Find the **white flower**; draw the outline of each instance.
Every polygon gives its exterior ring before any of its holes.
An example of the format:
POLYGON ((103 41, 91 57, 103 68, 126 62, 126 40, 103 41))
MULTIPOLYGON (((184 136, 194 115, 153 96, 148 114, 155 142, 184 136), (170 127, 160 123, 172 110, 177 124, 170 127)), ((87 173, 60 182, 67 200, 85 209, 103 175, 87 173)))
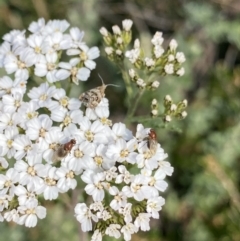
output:
POLYGON ((22 102, 23 94, 19 92, 15 92, 11 95, 4 95, 2 98, 3 107, 3 111, 6 113, 12 113, 16 111, 22 104, 22 102))
POLYGON ((0 134, 0 146, 2 147, 1 154, 3 156, 7 155, 8 159, 9 158, 13 157, 16 151, 14 147, 13 148, 13 143, 14 139, 18 134, 18 129, 15 127, 9 127, 5 129, 5 133, 4 134, 0 134))
POLYGON ((103 200, 105 195, 104 191, 104 187, 105 183, 104 182, 105 178, 105 174, 103 173, 95 173, 89 170, 86 170, 81 177, 84 182, 87 183, 85 190, 88 195, 91 195, 94 201, 101 201, 103 200))
POLYGON ((47 162, 52 163, 52 162, 54 159, 54 154, 59 144, 62 143, 65 138, 64 134, 62 133, 60 128, 56 127, 52 127, 52 129, 51 129, 46 133, 44 138, 39 138, 39 140, 38 147, 39 151, 43 152, 43 157, 47 162))
POLYGON ((120 183, 125 182, 123 183, 129 184, 132 180, 134 176, 135 175, 133 175, 128 171, 124 165, 120 165, 118 168, 118 169, 120 173, 116 178, 115 183, 120 183))
POLYGON ((119 230, 121 227, 119 224, 110 224, 109 227, 108 226, 105 232, 105 233, 111 237, 113 237, 117 239, 120 238, 121 234, 119 230))
POLYGON ((122 227, 121 232, 122 232, 124 236, 124 240, 126 241, 130 241, 131 240, 131 236, 132 234, 137 232, 138 230, 138 229, 135 225, 131 223, 128 223, 122 227))
POLYGON ((108 141, 108 136, 106 132, 106 127, 98 120, 97 120, 92 123, 90 121, 87 117, 83 117, 80 123, 80 128, 82 131, 82 135, 84 139, 90 142, 102 144, 106 144, 108 141))
POLYGON ((111 188, 110 186, 109 193, 114 196, 114 199, 111 201, 110 206, 112 209, 117 210, 121 207, 125 207, 125 206, 127 202, 127 198, 123 193, 119 191, 117 187, 113 186, 111 188))
POLYGON ((37 102, 40 107, 46 107, 50 106, 53 101, 51 99, 56 92, 56 87, 54 86, 49 87, 48 83, 42 83, 40 86, 32 88, 28 93, 28 97, 31 99, 35 102, 37 102))
POLYGON ((62 123, 61 126, 67 126, 72 123, 73 123, 77 124, 81 122, 83 113, 82 112, 81 110, 75 110, 69 111, 66 109, 62 109, 64 108, 58 109, 56 106, 56 108, 52 110, 51 115, 51 119, 56 122, 60 122, 62 123))
POLYGON ((57 169, 56 174, 59 178, 58 183, 57 181, 57 186, 61 192, 66 192, 70 189, 75 189, 77 185, 77 181, 73 178, 75 178, 75 173, 71 170, 64 166, 61 166, 61 167, 57 169))
POLYGON ((122 214, 124 218, 124 220, 126 223, 130 223, 132 220, 131 212, 132 210, 132 203, 128 203, 123 207, 119 208, 119 210, 118 210, 120 214, 122 214))
POLYGON ((30 35, 27 39, 28 44, 33 50, 35 54, 35 58, 37 62, 38 61, 40 57, 41 56, 46 53, 47 45, 46 47, 47 43, 44 40, 44 36, 38 35, 32 34, 34 35, 30 35))
POLYGON ((133 197, 135 200, 140 201, 145 200, 143 199, 148 198, 149 193, 148 192, 149 189, 147 185, 146 184, 146 177, 140 174, 137 174, 134 178, 130 186, 125 186, 122 188, 122 192, 128 197, 133 197))
POLYGON ((4 219, 9 222, 11 221, 15 221, 13 222, 18 223, 19 218, 19 214, 17 210, 15 209, 10 210, 12 211, 8 211, 4 213, 4 219))
POLYGON ((72 27, 69 31, 69 33, 72 39, 72 46, 73 48, 77 48, 79 45, 80 44, 85 44, 82 41, 82 40, 84 36, 84 31, 82 31, 78 28, 76 27, 72 27))
POLYGON ((170 164, 170 163, 166 161, 161 160, 158 162, 159 168, 159 170, 163 171, 166 175, 171 176, 173 172, 174 169, 173 168, 170 164))
POLYGON ((98 220, 97 216, 93 214, 89 208, 87 207, 85 203, 78 203, 74 209, 76 218, 81 224, 82 230, 84 232, 91 231, 92 229, 92 220, 96 222, 98 221, 98 220))
POLYGON ((98 47, 94 47, 90 48, 88 46, 84 45, 80 45, 79 48, 81 49, 71 49, 67 50, 67 54, 71 56, 74 55, 79 55, 80 61, 80 62, 84 64, 84 66, 92 70, 96 67, 96 63, 93 60, 99 57, 100 53, 98 47))
POLYGON ((57 31, 59 32, 54 32, 47 36, 44 41, 47 43, 48 47, 48 49, 46 49, 47 53, 52 53, 56 51, 63 50, 65 50, 71 47, 72 41, 71 43, 71 39, 69 35, 65 35, 61 32, 57 31))
POLYGON ((65 32, 70 25, 66 20, 50 20, 46 25, 47 32, 49 33, 58 32, 63 32, 61 33, 65 32))
POLYGON ((70 98, 67 96, 66 95, 66 91, 64 89, 60 88, 58 90, 57 88, 53 98, 58 101, 56 101, 52 102, 51 106, 48 106, 49 109, 52 110, 56 108, 64 108, 70 110, 78 110, 80 108, 81 104, 81 103, 78 99, 74 98, 70 98))
POLYGON ((135 219, 134 224, 138 229, 139 227, 142 231, 146 231, 150 230, 150 228, 149 224, 151 215, 147 213, 139 213, 138 217, 135 219))
POLYGON ((91 241, 102 241, 102 233, 97 229, 96 229, 93 234, 91 238, 91 241))
POLYGON ((49 116, 44 114, 32 119, 26 123, 26 135, 28 136, 30 140, 36 140, 40 137, 44 138, 46 134, 50 129, 51 128, 53 123, 49 116))
POLYGON ((46 76, 46 77, 50 84, 59 80, 55 75, 57 71, 57 62, 58 56, 56 52, 51 52, 53 53, 49 53, 44 56, 40 56, 40 57, 35 66, 34 72, 36 76, 42 77, 46 76))
POLYGON ((98 213, 97 211, 97 216, 100 220, 101 219, 105 221, 111 218, 112 218, 112 216, 109 211, 105 210, 107 209, 104 209, 100 210, 98 213))
POLYGON ((27 136, 23 135, 17 135, 12 144, 16 151, 15 155, 14 156, 15 159, 18 160, 22 159, 25 155, 31 155, 36 153, 37 149, 37 148, 36 144, 33 144, 29 138, 27 136))
POLYGON ((159 212, 162 208, 162 207, 165 203, 165 199, 159 196, 157 197, 151 198, 147 200, 147 211, 153 218, 158 219, 159 219, 159 212))
POLYGON ((15 189, 15 185, 19 180, 19 175, 15 169, 11 168, 7 170, 6 175, 0 174, 0 189, 3 191, 8 191, 10 196, 13 196, 14 194, 15 189))
POLYGON ((94 161, 93 162, 93 157, 95 153, 95 146, 87 141, 82 141, 81 144, 77 145, 74 146, 72 150, 72 155, 66 158, 66 162, 69 168, 74 171, 79 172, 80 172, 84 169, 88 169, 94 161))
POLYGON ((15 190, 15 194, 18 198, 19 205, 24 205, 28 202, 32 202, 33 201, 37 198, 36 195, 36 191, 33 189, 27 189, 23 186, 21 185, 17 185, 19 186, 16 186, 15 190))
POLYGON ((36 174, 44 179, 44 182, 41 188, 41 189, 43 193, 45 201, 46 200, 52 200, 57 199, 59 191, 58 187, 57 186, 57 181, 59 178, 56 174, 56 167, 54 167, 48 164, 45 165, 41 165, 41 167, 39 167, 36 174))
POLYGON ((45 25, 45 19, 43 18, 39 18, 37 22, 33 22, 29 25, 28 30, 33 33, 42 33, 43 29, 44 31, 45 25))
POLYGON ((22 104, 20 108, 18 110, 18 118, 21 120, 20 125, 23 129, 26 129, 26 125, 27 121, 28 121, 38 116, 39 113, 37 111, 39 108, 39 106, 37 102, 29 101, 31 102, 26 102, 22 104))
POLYGON ((112 128, 112 135, 115 141, 116 140, 121 139, 121 138, 127 141, 133 138, 132 132, 128 129, 127 129, 125 124, 121 123, 115 123, 112 128))
POLYGON ((127 142, 126 141, 122 139, 118 139, 115 144, 110 145, 108 149, 106 154, 108 157, 113 159, 114 161, 121 162, 127 161, 128 163, 135 164, 136 162, 137 153, 135 152, 134 151, 136 147, 136 143, 137 143, 136 139, 133 139, 127 142))
POLYGON ((18 224, 23 224, 27 227, 35 227, 37 224, 37 218, 42 219, 46 217, 46 208, 42 206, 38 206, 38 202, 36 199, 31 202, 26 203, 24 206, 20 206, 18 209, 19 213, 24 215, 20 216, 20 217, 18 221, 18 224))
POLYGON ((4 67, 6 71, 8 74, 15 73, 15 75, 29 75, 27 67, 28 68, 32 66, 36 63, 36 57, 34 51, 30 48, 29 47, 22 50, 22 51, 18 58, 14 55, 13 54, 9 55, 8 54, 4 60, 4 67))
POLYGON ((17 161, 14 166, 15 170, 18 171, 19 175, 19 183, 23 185, 27 185, 27 188, 30 190, 36 190, 40 189, 43 184, 43 180, 37 175, 37 172, 41 163, 42 163, 42 156, 40 155, 35 154, 34 156, 28 156, 27 158, 27 162, 26 162, 22 160, 17 161))
POLYGON ((0 132, 2 132, 4 130, 9 127, 10 128, 16 127, 19 124, 20 120, 16 117, 18 117, 17 113, 1 113, 0 116, 0 132))
POLYGON ((59 66, 61 69, 57 70, 56 74, 55 75, 58 80, 62 80, 66 79, 70 77, 71 81, 75 83, 77 86, 79 83, 79 81, 85 81, 89 78, 90 74, 90 70, 88 68, 82 67, 77 67, 77 66, 80 62, 80 58, 74 58, 67 62, 61 62, 60 61, 59 66))

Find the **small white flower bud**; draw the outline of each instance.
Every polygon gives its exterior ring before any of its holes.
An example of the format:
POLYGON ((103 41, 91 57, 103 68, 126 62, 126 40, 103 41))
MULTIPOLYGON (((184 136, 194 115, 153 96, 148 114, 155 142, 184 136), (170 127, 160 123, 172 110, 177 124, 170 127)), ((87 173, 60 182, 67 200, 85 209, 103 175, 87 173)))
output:
POLYGON ((164 99, 169 102, 173 101, 172 100, 172 99, 170 95, 166 95, 164 99))
POLYGON ((145 87, 146 85, 146 84, 143 79, 141 79, 139 78, 136 83, 138 83, 136 84, 140 87, 145 87))
POLYGON ((116 41, 118 45, 119 44, 122 44, 123 42, 122 38, 120 37, 118 37, 116 41))
POLYGON ((185 111, 184 110, 181 114, 182 118, 185 118, 187 116, 187 112, 185 111))
POLYGON ((118 49, 114 52, 116 52, 116 54, 120 56, 121 54, 122 56, 122 51, 119 49, 118 49))
POLYGON ((153 116, 157 116, 158 114, 158 110, 154 109, 151 111, 151 113, 153 116))
POLYGON ((120 30, 119 26, 115 25, 113 26, 112 27, 113 33, 116 35, 121 35, 121 28, 120 30))
POLYGON ((160 83, 158 81, 154 81, 152 84, 152 88, 156 88, 155 89, 159 87, 160 83))
POLYGON ((178 62, 179 64, 180 62, 180 64, 185 62, 186 59, 184 53, 180 52, 177 52, 176 54, 176 58, 178 62))
POLYGON ((173 74, 174 72, 174 65, 172 64, 166 64, 164 68, 164 69, 167 75, 168 74, 173 74))
POLYGON ((101 27, 100 30, 99 30, 101 34, 105 37, 109 36, 108 35, 108 32, 106 28, 105 27, 101 27))
POLYGON ((111 47, 107 47, 106 46, 105 51, 107 55, 111 55, 113 52, 113 48, 111 47))
POLYGON ((160 58, 163 54, 164 53, 164 49, 160 46, 159 47, 158 45, 154 47, 154 54, 156 58, 160 58))
POLYGON ((172 112, 176 111, 177 107, 176 104, 172 104, 170 108, 170 109, 172 112))
POLYGON ((153 37, 151 41, 153 45, 156 45, 154 46, 158 45, 162 45, 162 44, 164 40, 162 36, 162 32, 157 31, 153 37))
POLYGON ((171 120, 171 116, 167 115, 165 117, 165 121, 167 122, 171 122, 172 118, 171 120))
POLYGON ((134 47, 135 49, 140 48, 140 43, 139 39, 136 39, 134 42, 134 47))
POLYGON ((126 19, 122 21, 122 25, 124 30, 126 31, 130 31, 131 27, 132 27, 133 21, 129 19, 126 19))
POLYGON ((170 54, 168 57, 168 62, 171 62, 175 60, 175 59, 174 55, 170 54))
POLYGON ((185 108, 188 104, 188 102, 185 98, 182 102, 185 106, 185 108))
POLYGON ((152 100, 152 105, 157 105, 157 100, 155 99, 152 100))
POLYGON ((176 50, 176 49, 178 45, 176 40, 174 39, 172 39, 169 44, 170 50, 172 51, 176 50))
POLYGON ((129 72, 129 76, 133 79, 136 75, 136 73, 134 69, 130 69, 129 72))
POLYGON ((149 58, 145 58, 144 62, 145 60, 145 64, 147 67, 151 67, 155 65, 155 61, 153 59, 149 58))
POLYGON ((178 76, 183 76, 185 72, 185 71, 183 67, 179 69, 176 73, 178 76))

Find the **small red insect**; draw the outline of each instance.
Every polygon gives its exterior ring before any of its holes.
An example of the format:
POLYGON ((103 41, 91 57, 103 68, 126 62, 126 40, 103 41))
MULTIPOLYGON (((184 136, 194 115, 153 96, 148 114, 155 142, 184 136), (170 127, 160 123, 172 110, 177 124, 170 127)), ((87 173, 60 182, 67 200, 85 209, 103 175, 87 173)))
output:
POLYGON ((76 140, 75 139, 71 139, 70 141, 64 144, 61 144, 56 150, 53 157, 53 161, 60 160, 67 156, 71 151, 73 147, 76 143, 76 140))
POLYGON ((154 155, 156 153, 158 145, 157 139, 157 135, 154 129, 150 129, 150 132, 148 134, 148 147, 152 155, 154 155))

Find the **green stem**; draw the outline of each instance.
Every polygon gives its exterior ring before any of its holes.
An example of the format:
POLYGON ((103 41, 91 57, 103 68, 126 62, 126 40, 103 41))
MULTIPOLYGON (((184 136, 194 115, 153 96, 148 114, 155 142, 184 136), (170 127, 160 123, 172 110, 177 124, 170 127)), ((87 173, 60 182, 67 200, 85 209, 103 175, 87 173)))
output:
POLYGON ((127 117, 126 118, 127 122, 129 122, 133 116, 136 110, 140 100, 142 96, 145 91, 144 89, 142 90, 140 90, 137 94, 134 99, 135 99, 134 103, 132 107, 133 108, 129 108, 127 113, 127 117))

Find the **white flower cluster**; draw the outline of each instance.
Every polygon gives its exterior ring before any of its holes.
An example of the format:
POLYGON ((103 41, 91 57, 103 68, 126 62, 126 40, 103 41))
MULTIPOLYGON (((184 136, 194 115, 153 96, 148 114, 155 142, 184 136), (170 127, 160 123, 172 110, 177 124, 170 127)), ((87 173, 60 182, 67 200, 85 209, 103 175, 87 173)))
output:
POLYGON ((82 40, 84 36, 84 32, 75 27, 70 28, 69 33, 65 33, 70 25, 66 20, 53 20, 46 23, 44 19, 40 19, 36 22, 31 23, 28 29, 31 33, 27 38, 25 35, 25 31, 14 30, 7 34, 3 38, 4 41, 0 47, 0 67, 2 67, 6 70, 7 74, 14 74, 16 84, 23 83, 29 78, 29 72, 33 71, 36 76, 45 77, 49 83, 60 81, 69 77, 76 85, 80 81, 86 81, 89 77, 91 69, 92 70, 96 67, 96 63, 94 61, 99 55, 99 49, 96 47, 89 48, 82 40), (61 56, 71 56, 70 62, 61 62, 61 56))
POLYGON ((182 76, 185 72, 183 67, 180 66, 185 62, 185 56, 183 52, 176 52, 176 50, 178 45, 176 40, 172 39, 169 44, 167 51, 165 51, 162 45, 164 40, 162 36, 162 32, 156 32, 151 40, 152 46, 152 58, 142 56, 144 51, 141 48, 140 43, 137 38, 134 43, 134 47, 132 50, 126 51, 125 55, 129 60, 133 64, 138 68, 142 68, 138 63, 142 63, 144 68, 154 71, 154 68, 158 69, 160 68, 161 73, 170 75, 175 74, 178 76, 182 76))
MULTIPOLYGON (((27 80, 31 75, 28 68, 33 66, 35 75, 47 78, 48 82, 54 82, 68 77, 74 73, 73 68, 88 70, 95 67, 93 59, 99 55, 97 47, 88 50, 85 44, 81 42, 83 35, 77 28, 72 28, 69 34, 62 34, 70 25, 65 21, 54 20, 45 24, 41 18, 37 23, 32 23, 28 29, 34 34, 25 40, 24 32, 12 32, 4 37, 5 41, 1 47, 1 63, 8 73, 15 73, 13 81, 8 75, 0 78, 0 215, 0 221, 12 221, 27 227, 35 227, 38 220, 46 217, 46 208, 40 205, 39 198, 47 200, 54 200, 58 198, 59 194, 77 188, 77 181, 82 181, 85 185, 85 191, 93 200, 89 207, 84 203, 77 204, 75 208, 75 214, 84 232, 92 230, 92 220, 96 223, 91 241, 101 241, 103 236, 107 235, 117 238, 122 234, 125 240, 130 240, 132 234, 139 230, 146 231, 150 229, 149 224, 150 218, 159 218, 159 213, 165 201, 160 195, 168 187, 164 177, 172 175, 173 169, 169 162, 164 161, 167 155, 158 143, 151 149, 149 132, 154 132, 138 123, 136 136, 122 123, 113 124, 109 117, 109 106, 107 98, 102 98, 96 108, 86 108, 80 109, 82 104, 78 99, 68 97, 64 89, 50 85, 46 82, 29 90, 25 87, 27 80), (69 63, 56 63, 54 56, 59 54, 64 49, 68 55, 78 54, 84 58, 71 59, 69 63), (55 66, 55 71, 51 73, 48 66, 55 66), (39 54, 35 53, 39 46, 39 54), (4 45, 8 51, 3 51, 4 45), (84 67, 78 67, 81 62, 84 67)), ((76 74, 77 81, 82 79, 76 74)))

